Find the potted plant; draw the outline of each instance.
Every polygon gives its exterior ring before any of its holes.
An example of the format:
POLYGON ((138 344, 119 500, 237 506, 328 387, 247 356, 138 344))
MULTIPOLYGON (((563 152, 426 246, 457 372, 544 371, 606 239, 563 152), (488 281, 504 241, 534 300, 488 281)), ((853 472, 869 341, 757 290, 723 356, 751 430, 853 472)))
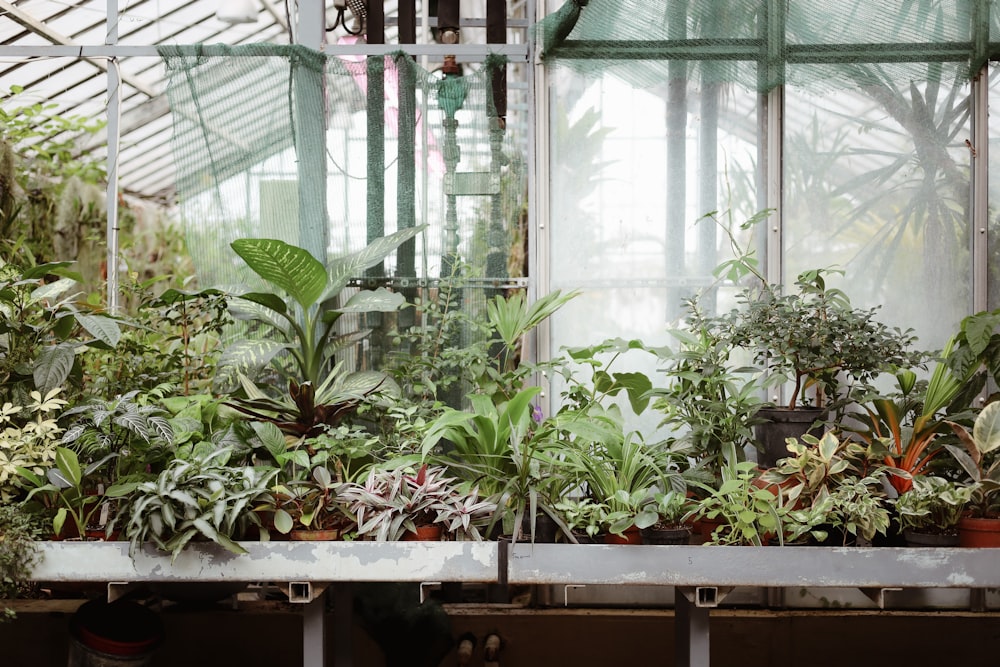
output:
POLYGON ((112 533, 112 525, 108 500, 98 479, 103 480, 106 476, 99 472, 106 463, 116 457, 118 453, 110 453, 84 467, 73 450, 61 446, 56 448, 55 466, 47 470, 45 476, 40 476, 29 470, 20 467, 19 472, 31 489, 24 500, 26 507, 51 515, 52 534, 56 539, 67 538, 88 538, 99 539, 112 533))
POLYGON ((593 543, 597 541, 602 529, 603 520, 607 513, 607 507, 586 496, 569 496, 556 501, 554 508, 558 511, 563 522, 570 531, 568 538, 571 542, 586 543, 593 543))
POLYGON ((954 546, 959 544, 958 526, 966 506, 970 501, 975 490, 974 486, 961 484, 941 477, 924 475, 913 479, 912 487, 897 498, 894 504, 895 512, 908 546, 954 546))
POLYGON ((441 466, 430 466, 424 462, 417 471, 404 465, 391 468, 373 468, 363 483, 348 483, 341 492, 341 497, 356 518, 358 536, 369 536, 378 541, 415 539, 423 533, 421 529, 429 527, 428 534, 436 534, 438 540, 444 531, 462 538, 481 539, 479 529, 487 523, 496 510, 495 504, 487 500, 479 500, 478 489, 472 488, 467 491, 455 484, 456 479, 447 476, 447 470, 441 466))
MULTIPOLYGON (((854 308, 845 292, 827 285, 828 277, 842 271, 825 268, 805 270, 796 277, 793 291, 786 292, 783 286, 770 283, 759 269, 752 249, 741 247, 730 228, 718 222, 729 238, 735 257, 716 269, 716 275, 747 285, 739 295, 740 306, 712 320, 711 328, 730 351, 744 350, 766 373, 764 388, 790 385, 790 390, 783 405, 760 408, 756 413, 758 420, 755 429, 761 467, 770 467, 787 454, 786 439, 807 433, 839 401, 848 401, 851 387, 867 387, 880 374, 900 367, 908 368, 921 363, 923 355, 910 349, 915 339, 910 332, 888 327, 875 319, 877 309, 854 308)), ((767 216, 757 215, 747 225, 763 221, 767 216)))
POLYGON ((592 416, 588 426, 583 430, 577 418, 565 424, 566 430, 576 436, 565 453, 565 462, 568 476, 597 504, 606 508, 601 524, 612 542, 623 540, 629 543, 641 543, 641 530, 654 524, 659 518, 653 506, 653 495, 656 489, 669 487, 671 475, 667 459, 662 450, 649 446, 636 433, 624 434, 618 419, 597 416, 593 408, 587 412, 592 416))
POLYGON ((642 531, 644 543, 649 544, 667 545, 672 544, 688 544, 691 533, 691 525, 683 520, 688 515, 696 503, 684 493, 674 490, 654 493, 652 507, 657 516, 656 522, 642 531))
POLYGON ((215 449, 208 445, 194 448, 190 458, 174 460, 151 481, 121 483, 109 489, 107 495, 125 499, 114 521, 123 523, 122 534, 130 543, 130 554, 134 554, 144 543, 151 542, 158 548, 171 554, 172 561, 191 540, 209 540, 234 553, 247 553, 237 542, 251 523, 258 524, 259 519, 253 507, 269 501, 270 481, 277 471, 239 464, 229 460, 233 453, 230 448, 215 449))
POLYGON ((273 526, 281 534, 286 534, 296 541, 338 539, 355 525, 355 521, 348 511, 345 500, 340 497, 339 492, 346 484, 336 481, 326 466, 316 465, 307 477, 272 486, 271 492, 273 499, 273 526))
POLYGON ((754 484, 758 471, 754 462, 741 461, 732 463, 722 468, 722 479, 718 489, 699 484, 706 495, 685 515, 684 520, 699 519, 718 522, 707 541, 711 544, 763 546, 773 537, 782 540, 782 520, 780 510, 780 497, 769 490, 761 488, 754 484))
POLYGON ((1000 449, 1000 402, 992 402, 984 407, 977 416, 971 430, 955 422, 948 421, 962 446, 945 445, 971 479, 972 493, 965 507, 965 514, 959 522, 960 546, 1000 546, 1000 458, 997 454, 1000 449))
POLYGON ((826 542, 829 533, 838 530, 842 533, 841 544, 856 536, 869 541, 878 533, 885 534, 890 522, 889 512, 883 501, 884 494, 881 483, 891 469, 883 465, 869 448, 848 438, 840 438, 835 431, 827 431, 820 439, 807 433, 799 440, 790 439, 786 444, 790 455, 779 461, 777 466, 761 473, 755 483, 782 497, 782 503, 792 528, 784 533, 794 539, 807 535, 820 542, 826 542))

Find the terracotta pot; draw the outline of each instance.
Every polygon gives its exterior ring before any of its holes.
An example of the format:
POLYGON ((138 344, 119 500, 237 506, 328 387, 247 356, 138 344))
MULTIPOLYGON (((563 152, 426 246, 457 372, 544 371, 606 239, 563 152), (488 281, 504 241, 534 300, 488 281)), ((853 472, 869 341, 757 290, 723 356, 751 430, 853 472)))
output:
POLYGON ((406 532, 403 537, 403 541, 440 541, 442 536, 442 527, 440 524, 416 525, 416 532, 406 532))
POLYGON ((340 539, 340 531, 337 529, 293 529, 289 534, 290 541, 334 541, 340 539))
MULTIPOLYGON (((159 617, 149 609, 137 603, 124 601, 109 603, 98 600, 93 600, 82 605, 72 618, 70 624, 72 636, 80 645, 105 654, 110 658, 117 656, 138 656, 149 653, 160 644, 163 638, 163 628, 159 617)), ((107 662, 102 660, 100 664, 119 664, 119 660, 107 662)), ((96 661, 85 664, 98 664, 96 661)))
POLYGON ((604 534, 604 540, 605 544, 634 545, 642 544, 642 535, 640 529, 635 526, 632 526, 624 531, 622 535, 618 535, 611 533, 604 534))
POLYGON ((1000 547, 1000 519, 994 518, 964 517, 959 522, 959 547, 981 548, 985 547, 990 548, 1000 547))

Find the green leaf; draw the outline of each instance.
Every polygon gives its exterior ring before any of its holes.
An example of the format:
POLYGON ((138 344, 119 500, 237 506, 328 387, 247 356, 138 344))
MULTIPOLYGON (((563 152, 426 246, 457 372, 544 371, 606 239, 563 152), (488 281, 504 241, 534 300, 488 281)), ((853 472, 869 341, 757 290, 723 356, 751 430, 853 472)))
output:
POLYGON ((65 482, 72 488, 79 488, 82 481, 82 471, 77 454, 74 451, 64 447, 57 447, 56 452, 55 461, 56 467, 65 482))
POLYGON ((994 402, 986 406, 976 418, 973 429, 973 438, 980 453, 985 454, 1000 447, 1000 402, 994 402))
POLYGON ((113 348, 117 346, 121 337, 121 331, 116 321, 110 318, 100 315, 91 315, 80 313, 76 315, 77 322, 96 339, 101 341, 113 348))
POLYGON ((364 290, 352 295, 344 306, 335 310, 341 313, 394 312, 404 305, 405 300, 402 294, 391 292, 383 287, 373 290, 364 290))
POLYGON ((72 345, 56 345, 41 348, 36 356, 33 371, 33 377, 36 388, 43 394, 63 385, 70 374, 75 360, 75 352, 72 345))
POLYGON ((231 243, 231 247, 247 264, 256 273, 265 280, 286 292, 306 310, 315 304, 327 286, 327 274, 321 262, 314 257, 306 250, 275 239, 238 239, 231 243))
POLYGON ((294 526, 294 521, 290 514, 285 509, 277 509, 274 513, 273 520, 275 529, 281 533, 286 534, 290 532, 294 526))
POLYGON ((424 230, 426 225, 403 229, 383 237, 376 239, 363 249, 356 253, 332 260, 326 268, 329 284, 319 300, 323 302, 338 295, 347 284, 351 278, 359 276, 362 271, 384 260, 401 245, 424 230))
POLYGON ((76 285, 76 281, 68 278, 62 278, 62 279, 49 283, 44 284, 32 291, 30 299, 30 303, 36 303, 43 300, 54 300, 76 285))

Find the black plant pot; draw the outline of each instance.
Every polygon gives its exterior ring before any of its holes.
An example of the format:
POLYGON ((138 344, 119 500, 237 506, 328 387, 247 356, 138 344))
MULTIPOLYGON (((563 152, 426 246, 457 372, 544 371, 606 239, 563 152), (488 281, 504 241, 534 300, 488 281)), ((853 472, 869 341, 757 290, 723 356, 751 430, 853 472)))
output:
POLYGON ((761 408, 756 416, 767 421, 755 425, 755 435, 758 446, 758 465, 762 468, 769 468, 775 466, 778 460, 789 456, 786 440, 790 438, 799 438, 808 433, 819 437, 823 431, 823 425, 813 426, 816 422, 824 417, 826 410, 819 408, 798 408, 791 410, 787 408, 761 408))
POLYGON ((691 529, 687 526, 674 526, 659 528, 652 527, 642 530, 644 544, 651 545, 684 545, 690 543, 691 529))

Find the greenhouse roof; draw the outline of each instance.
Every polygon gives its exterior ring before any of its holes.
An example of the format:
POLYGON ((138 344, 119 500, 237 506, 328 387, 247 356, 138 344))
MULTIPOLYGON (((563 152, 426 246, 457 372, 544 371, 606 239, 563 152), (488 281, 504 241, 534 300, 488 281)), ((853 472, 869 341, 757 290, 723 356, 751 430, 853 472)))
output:
MULTIPOLYGON (((155 47, 166 45, 189 46, 218 44, 232 46, 254 43, 299 44, 295 31, 294 3, 271 0, 244 0, 253 6, 255 17, 239 24, 221 20, 216 13, 228 3, 223 0, 0 0, 0 86, 6 111, 39 103, 51 106, 52 112, 65 116, 104 120, 109 94, 108 62, 116 62, 120 71, 121 95, 117 172, 121 189, 131 195, 172 204, 175 193, 175 173, 170 144, 172 130, 170 111, 166 96, 165 66, 155 47), (12 87, 23 88, 23 92, 11 95, 12 87)), ((327 19, 325 42, 334 43, 348 35, 343 24, 336 27, 338 12, 334 0, 325 0, 327 19)), ((80 143, 80 151, 106 161, 109 135, 106 129, 80 143)), ((387 43, 394 43, 400 3, 391 0, 384 5, 387 43)), ((468 3, 462 0, 462 13, 470 13, 471 5, 483 5, 485 0, 468 3)), ((508 12, 524 9, 524 1, 513 3, 508 12)), ((345 19, 350 27, 357 26, 349 9, 345 19)), ((416 2, 418 22, 425 3, 416 2)), ((463 41, 475 41, 476 35, 463 33, 463 41)), ((434 18, 429 16, 426 25, 435 26, 434 18)))

